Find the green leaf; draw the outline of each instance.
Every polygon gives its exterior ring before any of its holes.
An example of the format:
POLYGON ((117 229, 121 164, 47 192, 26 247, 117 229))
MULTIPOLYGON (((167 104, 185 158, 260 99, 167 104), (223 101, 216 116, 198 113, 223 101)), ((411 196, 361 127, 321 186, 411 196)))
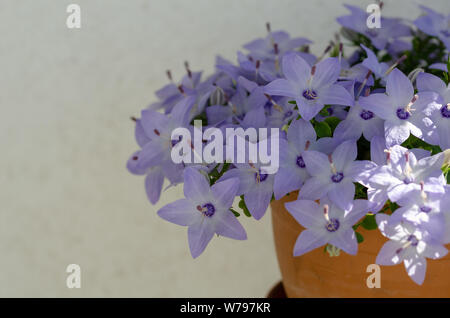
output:
POLYGON ((329 126, 332 132, 333 133, 335 129, 341 120, 338 118, 333 116, 325 119, 325 121, 329 126))
POLYGON ((362 220, 361 226, 364 228, 368 230, 373 230, 378 228, 376 221, 375 216, 374 214, 367 214, 363 221, 362 220))
POLYGON ((228 209, 236 216, 234 217, 239 217, 240 215, 240 213, 239 213, 232 208, 228 209))
POLYGON ((318 122, 314 127, 318 138, 329 137, 333 136, 332 135, 332 132, 330 127, 327 123, 323 121, 324 122, 318 122))
POLYGON ((296 105, 296 101, 294 100, 288 101, 289 105, 290 104, 296 105))
POLYGON ((251 217, 251 213, 249 211, 246 205, 244 200, 244 196, 242 195, 241 195, 241 199, 239 203, 239 208, 241 208, 245 216, 250 217, 251 217))
POLYGON ((358 244, 363 242, 364 241, 364 237, 358 232, 355 232, 358 244))

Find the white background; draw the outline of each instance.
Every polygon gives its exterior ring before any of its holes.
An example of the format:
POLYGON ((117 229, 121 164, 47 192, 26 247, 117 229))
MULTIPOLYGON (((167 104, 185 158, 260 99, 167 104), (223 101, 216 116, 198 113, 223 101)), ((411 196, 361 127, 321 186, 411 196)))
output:
MULTIPOLYGON (((269 212, 262 221, 241 218, 247 230, 249 241, 241 242, 216 237, 199 258, 193 261, 188 251, 186 229, 161 220, 155 213, 159 207, 182 196, 181 187, 166 192, 158 205, 152 207, 145 197, 143 179, 129 174, 125 168, 126 159, 137 147, 133 138, 133 123, 128 119, 154 100, 153 92, 166 83, 165 70, 170 68, 177 79, 184 74, 183 61, 188 59, 194 71, 202 69, 211 74, 216 53, 233 60, 240 45, 265 34, 265 22, 270 21, 274 30, 285 29, 293 35, 307 37, 314 41, 313 52, 320 53, 338 28, 335 17, 347 13, 341 1, 263 0, 45 0, 0 0, 0 296, 132 296, 136 297, 193 296, 263 296, 280 277, 273 244, 269 212), (72 262, 82 267, 82 289, 67 290, 65 268, 72 262), (82 28, 74 31, 66 28, 66 6, 71 3, 81 4, 82 28)), ((387 1, 382 13, 413 19, 419 14, 415 1, 387 1)), ((450 11, 448 0, 425 1, 431 7, 445 13, 450 11)), ((345 1, 366 7, 371 1, 345 1)))

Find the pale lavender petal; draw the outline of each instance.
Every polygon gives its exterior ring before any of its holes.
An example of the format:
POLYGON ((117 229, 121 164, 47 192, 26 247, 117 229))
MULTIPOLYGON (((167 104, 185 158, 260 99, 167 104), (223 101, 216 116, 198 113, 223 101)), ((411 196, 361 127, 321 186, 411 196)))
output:
POLYGON ((223 181, 217 182, 211 187, 211 191, 215 199, 221 203, 223 207, 228 208, 226 207, 231 207, 236 196, 239 188, 239 184, 240 180, 237 178, 231 178, 223 181))
POLYGON ((439 146, 440 146, 442 150, 450 149, 450 119, 448 118, 442 120, 437 127, 437 131, 439 136, 439 146))
POLYGON ((216 226, 216 230, 215 232, 219 235, 230 238, 238 240, 247 240, 247 235, 245 230, 241 224, 231 211, 226 211, 220 214, 217 221, 216 226))
MULTIPOLYGON (((244 199, 248 209, 253 217, 257 220, 261 219, 264 215, 270 203, 273 193, 272 188, 266 185, 262 186, 263 182, 259 186, 255 187, 244 195, 244 199)), ((268 181, 263 181, 266 182, 268 181)))
POLYGON ((411 192, 420 188, 421 187, 417 184, 413 183, 407 184, 401 183, 388 191, 388 196, 391 201, 395 202, 406 196, 410 195, 411 192))
POLYGON ((302 88, 306 86, 306 83, 310 76, 311 68, 307 62, 302 58, 296 54, 290 53, 284 56, 282 60, 282 69, 285 76, 290 82, 295 83, 298 87, 302 88))
POLYGON ((385 204, 388 199, 387 193, 385 189, 368 189, 367 192, 369 201, 373 204, 371 208, 371 212, 373 213, 377 213, 378 212, 383 208, 385 204))
POLYGON ((328 192, 332 185, 329 181, 322 178, 316 177, 311 177, 311 178, 307 180, 301 188, 299 194, 299 198, 304 199, 308 199, 315 200, 320 199, 325 196, 328 192))
POLYGON ((407 122, 401 123, 401 124, 389 121, 385 121, 385 131, 386 145, 387 147, 391 147, 395 145, 400 145, 409 138, 410 134, 410 127, 407 122))
POLYGON ((160 169, 151 169, 149 173, 147 175, 145 181, 145 185, 147 196, 149 200, 152 204, 156 204, 160 197, 161 192, 163 185, 164 179, 164 175, 162 170, 160 169))
POLYGON ((313 76, 311 85, 313 88, 317 88, 330 85, 336 82, 339 76, 340 70, 340 63, 338 58, 329 57, 316 64, 316 70, 314 76, 313 76))
POLYGON ((308 121, 301 119, 297 120, 293 120, 290 126, 289 127, 287 135, 288 139, 288 140, 293 141, 300 140, 304 142, 308 141, 312 142, 316 140, 316 133, 311 123, 308 121))
POLYGON ((358 245, 355 233, 351 228, 346 230, 338 231, 335 234, 329 242, 331 244, 339 248, 347 253, 351 255, 357 255, 358 245))
POLYGON ((264 87, 264 91, 266 94, 278 96, 284 96, 292 98, 296 98, 299 94, 299 89, 295 87, 295 85, 291 82, 287 80, 283 79, 278 79, 271 82, 264 87))
POLYGON ((293 256, 300 256, 308 252, 326 244, 327 242, 325 235, 319 235, 311 230, 307 229, 303 231, 298 237, 295 244, 293 252, 293 256))
POLYGON ((157 213, 160 217, 172 223, 183 226, 189 226, 201 220, 202 215, 197 211, 194 208, 191 202, 187 199, 180 199, 168 204, 161 208, 157 213))
POLYGON ((401 106, 406 105, 410 102, 414 94, 414 90, 410 80, 398 69, 395 69, 388 75, 386 87, 386 92, 389 97, 393 100, 395 105, 401 106))
POLYGON ((198 171, 194 168, 186 168, 184 172, 184 193, 185 197, 192 200, 192 201, 200 203, 206 200, 206 199, 210 193, 210 189, 209 184, 205 176, 204 176, 198 171))
POLYGON ((189 245, 192 257, 195 258, 199 256, 204 250, 212 238, 213 238, 214 232, 212 228, 208 222, 201 222, 188 227, 188 237, 189 245))
POLYGON ((359 100, 359 104, 363 109, 371 111, 379 117, 386 120, 391 118, 395 115, 394 112, 393 107, 390 100, 388 96, 383 93, 376 93, 370 95, 366 97, 361 97, 359 100))
POLYGON ((384 135, 384 122, 385 121, 380 118, 374 117, 376 118, 373 118, 364 126, 363 131, 364 138, 369 141, 375 136, 379 136, 383 137, 384 135))
POLYGON ((330 200, 343 210, 347 211, 351 209, 353 205, 353 201, 355 193, 355 188, 354 184, 350 181, 343 181, 338 184, 333 184, 330 188, 328 192, 328 196, 330 200))
POLYGON ((361 161, 356 161, 352 162, 348 165, 344 171, 344 176, 345 176, 350 179, 354 182, 363 182, 368 178, 370 178, 373 168, 374 170, 377 166, 374 162, 365 160, 361 161))
POLYGON ((297 105, 298 107, 298 111, 302 118, 305 120, 309 121, 317 115, 324 106, 323 104, 317 101, 309 102, 308 102, 303 98, 296 98, 297 105))
POLYGON ((371 160, 377 164, 378 165, 382 165, 386 164, 386 159, 387 159, 385 151, 386 149, 386 142, 384 136, 375 136, 370 140, 371 142, 370 148, 371 156, 371 160))
POLYGON ((410 277, 416 284, 421 285, 422 285, 423 282, 425 278, 426 270, 426 259, 422 257, 413 256, 404 260, 405 269, 410 277))
POLYGON ((319 204, 311 200, 296 200, 298 201, 293 201, 285 203, 285 206, 288 211, 295 219, 298 223, 307 228, 320 226, 323 222, 323 214, 321 213, 319 204))
POLYGON ((387 265, 395 265, 399 264, 402 260, 396 252, 402 247, 402 244, 396 241, 387 241, 380 250, 377 256, 376 260, 376 264, 389 266, 387 265))
POLYGON ((345 167, 345 166, 349 164, 356 159, 357 155, 357 147, 356 142, 352 140, 348 140, 339 145, 333 152, 332 155, 332 159, 335 166, 338 171, 342 171, 345 167))
POLYGON ((416 81, 417 88, 419 92, 426 91, 431 91, 436 92, 440 94, 445 91, 447 87, 446 86, 444 82, 438 77, 434 75, 427 73, 420 73, 417 78, 416 81))
POLYGON ((126 165, 129 172, 136 175, 145 175, 148 169, 147 167, 142 167, 142 165, 138 164, 139 162, 140 150, 133 153, 128 160, 126 165))
POLYGON ((340 85, 335 84, 330 86, 323 89, 319 90, 319 99, 320 103, 325 104, 333 104, 347 106, 354 106, 354 101, 351 95, 344 87, 340 85))
POLYGON ((288 193, 296 190, 301 189, 300 188, 304 181, 298 173, 293 173, 292 168, 280 167, 274 178, 274 193, 276 200, 280 199, 288 193))
POLYGON ((427 258, 434 259, 438 259, 443 257, 447 255, 448 253, 448 249, 441 245, 435 245, 427 244, 424 251, 422 255, 427 258))
POLYGON ((317 151, 309 150, 310 151, 305 151, 302 156, 304 160, 306 167, 307 171, 313 176, 317 176, 323 174, 324 171, 330 170, 330 164, 328 158, 325 154, 322 153, 317 151))
POLYGON ((371 210, 373 206, 373 204, 367 200, 358 199, 353 201, 353 206, 351 210, 352 211, 347 212, 345 216, 345 222, 348 224, 353 225, 355 224, 371 210))

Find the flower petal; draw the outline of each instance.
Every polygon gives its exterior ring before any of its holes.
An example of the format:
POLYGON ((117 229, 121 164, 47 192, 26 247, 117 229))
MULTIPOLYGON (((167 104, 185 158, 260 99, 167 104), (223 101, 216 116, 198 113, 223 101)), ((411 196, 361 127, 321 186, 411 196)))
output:
POLYGON ((303 231, 298 237, 295 244, 293 252, 293 256, 300 256, 310 251, 326 244, 327 242, 326 236, 318 234, 311 230, 307 229, 303 231))
POLYGON ((219 215, 216 225, 216 233, 219 235, 230 238, 238 240, 246 240, 247 236, 246 232, 244 228, 232 212, 227 210, 219 215))
POLYGON ((212 238, 214 234, 210 222, 201 222, 188 227, 188 238, 191 254, 193 258, 197 258, 204 250, 212 238))
POLYGON ((297 89, 293 83, 287 80, 283 79, 278 79, 271 82, 264 87, 264 91, 266 94, 278 96, 284 96, 292 98, 296 98, 299 94, 299 89, 297 89))
POLYGON ((323 221, 323 213, 321 213, 319 204, 314 201, 310 200, 296 200, 298 201, 293 201, 285 203, 286 210, 296 219, 296 221, 304 227, 308 228, 313 227, 318 227, 323 221))
POLYGON ((188 226, 193 224, 200 220, 202 216, 199 212, 195 210, 190 201, 186 199, 180 199, 176 201, 168 204, 161 208, 157 213, 160 217, 172 223, 183 226, 188 226))
POLYGON ((145 185, 147 196, 149 200, 152 204, 156 204, 160 197, 160 195, 162 190, 164 179, 164 175, 162 170, 160 169, 151 169, 149 173, 147 175, 145 181, 145 185))

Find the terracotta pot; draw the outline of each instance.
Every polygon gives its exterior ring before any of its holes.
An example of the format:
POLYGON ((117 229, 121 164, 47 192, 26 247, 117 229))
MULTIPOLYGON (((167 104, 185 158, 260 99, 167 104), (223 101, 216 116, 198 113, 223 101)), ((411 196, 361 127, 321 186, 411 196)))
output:
POLYGON ((438 260, 427 260, 427 271, 424 283, 420 286, 415 284, 408 276, 403 264, 392 266, 381 266, 381 288, 367 288, 366 280, 373 272, 366 272, 368 264, 373 264, 380 249, 387 239, 377 230, 368 231, 360 227, 358 231, 364 236, 364 241, 358 247, 358 254, 354 256, 341 252, 339 257, 331 257, 321 247, 300 257, 293 257, 293 250, 297 237, 303 229, 287 211, 284 206, 285 202, 296 200, 298 194, 292 193, 282 199, 271 203, 273 227, 276 250, 284 287, 288 297, 417 297, 450 297, 450 255, 438 260))

